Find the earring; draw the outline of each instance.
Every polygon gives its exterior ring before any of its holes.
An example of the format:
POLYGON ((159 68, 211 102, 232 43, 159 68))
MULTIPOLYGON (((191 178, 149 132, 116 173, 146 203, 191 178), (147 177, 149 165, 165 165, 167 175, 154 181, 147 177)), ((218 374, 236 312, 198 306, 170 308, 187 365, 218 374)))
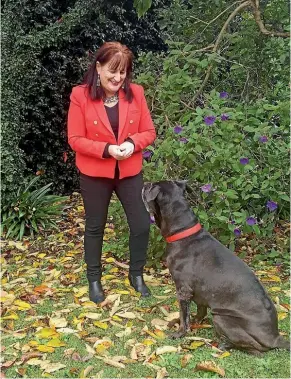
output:
POLYGON ((121 87, 124 91, 125 85, 125 81, 124 81, 121 87))
POLYGON ((100 76, 98 73, 96 86, 99 87, 100 87, 100 76))

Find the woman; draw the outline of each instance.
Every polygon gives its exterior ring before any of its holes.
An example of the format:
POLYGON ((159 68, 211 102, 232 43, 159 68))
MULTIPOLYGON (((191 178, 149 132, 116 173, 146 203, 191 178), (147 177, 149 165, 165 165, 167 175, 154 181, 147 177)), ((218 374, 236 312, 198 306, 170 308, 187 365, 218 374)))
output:
POLYGON ((142 296, 149 296, 150 292, 143 280, 143 269, 146 262, 146 254, 149 236, 150 219, 142 200, 141 191, 143 186, 142 169, 142 150, 155 140, 156 134, 142 87, 131 83, 133 54, 126 46, 116 42, 106 42, 98 49, 94 61, 85 76, 83 85, 74 87, 72 91, 68 119, 68 141, 71 147, 76 153, 76 165, 80 172, 80 186, 85 209, 86 221, 84 241, 85 256, 90 300, 96 303, 102 302, 105 298, 101 283, 101 256, 104 230, 107 219, 108 207, 113 190, 121 202, 126 214, 130 230, 129 246, 130 256, 129 281, 136 291, 140 292, 142 296))

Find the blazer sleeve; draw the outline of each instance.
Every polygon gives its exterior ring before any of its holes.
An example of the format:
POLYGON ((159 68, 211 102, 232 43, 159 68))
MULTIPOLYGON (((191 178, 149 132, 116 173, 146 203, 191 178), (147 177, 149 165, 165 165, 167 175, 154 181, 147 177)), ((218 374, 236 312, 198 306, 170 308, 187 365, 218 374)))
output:
POLYGON ((152 144, 156 137, 156 133, 150 113, 147 104, 144 94, 144 90, 140 85, 141 91, 141 117, 139 125, 138 133, 132 134, 130 137, 134 143, 135 147, 134 151, 137 152, 143 149, 152 144))
POLYGON ((70 99, 70 104, 68 114, 68 121, 67 125, 68 133, 68 142, 72 149, 76 152, 93 157, 103 159, 103 155, 105 147, 107 142, 94 141, 90 139, 86 138, 86 129, 85 116, 81 107, 82 97, 85 96, 83 91, 81 87, 74 87, 71 94, 70 99))

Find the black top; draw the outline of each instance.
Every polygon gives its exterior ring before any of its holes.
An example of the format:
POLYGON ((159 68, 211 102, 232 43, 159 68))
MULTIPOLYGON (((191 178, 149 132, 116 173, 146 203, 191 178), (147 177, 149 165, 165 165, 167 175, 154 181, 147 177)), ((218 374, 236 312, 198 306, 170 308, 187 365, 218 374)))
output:
MULTIPOLYGON (((112 107, 109 107, 105 106, 106 112, 111 126, 117 142, 118 139, 119 121, 119 106, 118 108, 119 102, 112 107)), ((109 158, 111 157, 108 151, 109 147, 112 144, 108 143, 107 144, 105 147, 103 154, 103 158, 109 158)), ((134 143, 132 139, 131 138, 127 138, 126 141, 128 141, 132 143, 134 146, 134 143)))
POLYGON ((119 110, 118 103, 113 106, 114 107, 109 107, 105 106, 106 112, 114 134, 116 138, 117 141, 118 137, 119 121, 119 110))

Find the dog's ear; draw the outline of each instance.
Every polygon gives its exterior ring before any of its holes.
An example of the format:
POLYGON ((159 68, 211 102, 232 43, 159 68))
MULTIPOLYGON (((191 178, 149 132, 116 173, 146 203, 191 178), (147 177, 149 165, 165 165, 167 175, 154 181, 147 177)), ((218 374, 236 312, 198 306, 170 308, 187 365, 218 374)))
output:
POLYGON ((183 190, 183 192, 187 191, 187 192, 191 193, 193 192, 192 188, 188 185, 188 180, 178 180, 174 182, 183 190))
POLYGON ((158 195, 160 191, 160 187, 157 185, 155 185, 151 187, 148 192, 146 196, 146 198, 147 202, 155 200, 158 195))
POLYGON ((183 192, 186 190, 187 186, 187 180, 176 180, 175 183, 176 184, 183 190, 183 192))

